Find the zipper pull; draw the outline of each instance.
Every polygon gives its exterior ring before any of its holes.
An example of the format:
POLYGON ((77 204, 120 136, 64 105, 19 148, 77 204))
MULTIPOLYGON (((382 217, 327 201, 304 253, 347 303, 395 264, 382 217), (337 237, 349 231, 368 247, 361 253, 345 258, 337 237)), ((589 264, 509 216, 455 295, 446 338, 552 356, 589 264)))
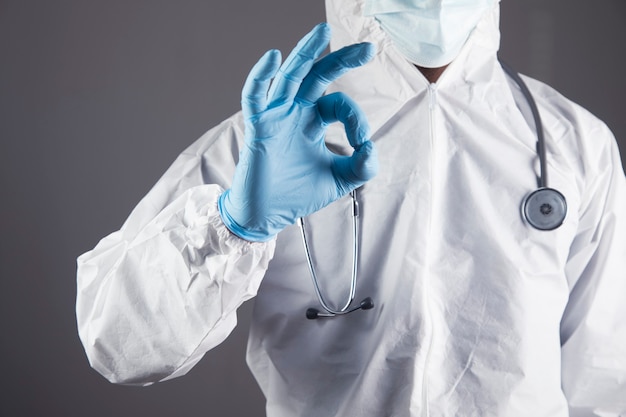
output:
POLYGON ((436 107, 437 103, 437 96, 436 85, 435 83, 431 83, 428 88, 429 90, 429 109, 432 110, 436 107))

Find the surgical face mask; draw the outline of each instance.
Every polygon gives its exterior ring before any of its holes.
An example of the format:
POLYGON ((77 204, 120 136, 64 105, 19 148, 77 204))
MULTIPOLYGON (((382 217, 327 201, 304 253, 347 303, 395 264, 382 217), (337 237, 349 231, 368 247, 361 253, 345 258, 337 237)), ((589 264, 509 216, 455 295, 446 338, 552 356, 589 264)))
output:
POLYGON ((397 49, 410 61, 419 66, 430 68, 445 66, 454 60, 485 13, 491 9, 497 0, 365 0, 364 14, 376 18, 385 32, 389 35, 397 49))

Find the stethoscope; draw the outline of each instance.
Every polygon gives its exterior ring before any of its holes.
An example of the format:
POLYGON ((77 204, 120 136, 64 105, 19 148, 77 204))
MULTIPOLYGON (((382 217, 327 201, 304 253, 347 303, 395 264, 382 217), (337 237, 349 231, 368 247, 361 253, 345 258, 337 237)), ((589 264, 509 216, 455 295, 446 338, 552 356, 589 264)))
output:
POLYGON ((553 230, 561 226, 565 219, 567 212, 567 205, 565 197, 562 193, 555 189, 548 187, 547 161, 543 127, 538 109, 533 97, 525 83, 516 71, 503 62, 500 62, 501 66, 510 77, 516 82, 529 105, 532 113, 535 124, 537 137, 537 151, 540 162, 540 167, 539 188, 524 198, 522 205, 522 211, 523 217, 530 225, 539 230, 546 231, 553 230))
MULTIPOLYGON (((543 128, 539 112, 533 97, 525 83, 518 73, 501 61, 502 69, 516 82, 530 107, 535 124, 537 137, 537 151, 540 162, 539 188, 529 194, 523 199, 521 208, 523 219, 534 228, 543 231, 553 230, 563 225, 567 212, 567 204, 564 195, 559 191, 548 186, 546 151, 543 128)), ((341 308, 335 309, 329 305, 321 292, 307 240, 304 219, 300 217, 299 222, 302 239, 307 261, 315 292, 323 311, 316 308, 307 308, 306 313, 307 319, 313 319, 340 316, 359 310, 366 310, 374 308, 374 303, 371 297, 367 297, 360 302, 358 306, 352 306, 356 294, 357 278, 357 267, 359 256, 359 208, 356 189, 350 193, 352 199, 353 239, 352 271, 349 294, 345 302, 341 308)))

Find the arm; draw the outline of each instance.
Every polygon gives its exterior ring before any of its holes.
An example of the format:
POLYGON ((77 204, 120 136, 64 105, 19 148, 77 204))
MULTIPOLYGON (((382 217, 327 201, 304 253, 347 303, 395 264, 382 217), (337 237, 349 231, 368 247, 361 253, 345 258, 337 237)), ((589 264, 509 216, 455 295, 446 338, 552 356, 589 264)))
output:
POLYGON ((263 243, 249 243, 231 234, 221 222, 217 208, 217 199, 223 189, 218 185, 204 185, 203 181, 223 183, 222 177, 231 176, 234 169, 234 157, 229 155, 228 149, 236 148, 239 131, 236 121, 230 120, 211 131, 181 155, 134 211, 121 229, 105 238, 93 249, 78 258, 77 318, 79 333, 91 365, 110 381, 120 383, 146 384, 182 375, 201 359, 204 353, 224 340, 236 324, 236 309, 246 300, 254 296, 274 251, 274 241, 263 243), (216 156, 210 167, 204 163, 206 154, 216 156), (220 146, 209 145, 220 140, 220 146))
POLYGON ((78 258, 77 318, 80 336, 92 366, 112 382, 146 384, 183 375, 210 349, 224 340, 236 325, 236 308, 255 295, 273 253, 276 234, 299 217, 312 213, 353 190, 375 175, 377 168, 375 150, 368 138, 368 126, 362 111, 346 96, 338 93, 322 96, 329 83, 351 68, 362 65, 373 56, 373 47, 368 44, 352 45, 317 60, 328 44, 330 33, 327 25, 321 24, 308 34, 281 65, 278 51, 267 52, 252 70, 243 89, 242 111, 237 123, 230 121, 210 132, 182 155, 133 212, 121 230, 102 240, 95 249, 78 258), (324 138, 327 125, 336 121, 344 123, 349 141, 355 149, 353 156, 334 155, 325 147, 324 138))
POLYGON ((605 126, 594 132, 595 138, 610 138, 605 148, 595 160, 595 166, 587 175, 587 192, 581 204, 579 231, 571 249, 566 270, 570 287, 570 298, 561 324, 562 356, 562 383, 564 392, 568 400, 572 417, 611 416, 621 416, 626 410, 626 306, 624 299, 626 295, 626 184, 616 144, 605 126))

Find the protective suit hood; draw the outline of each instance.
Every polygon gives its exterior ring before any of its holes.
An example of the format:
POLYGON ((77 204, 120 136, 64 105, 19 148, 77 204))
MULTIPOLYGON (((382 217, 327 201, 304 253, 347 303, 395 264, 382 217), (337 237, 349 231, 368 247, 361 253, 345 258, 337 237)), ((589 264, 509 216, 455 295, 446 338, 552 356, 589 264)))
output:
MULTIPOLYGON (((334 83, 331 90, 345 92, 357 101, 365 110, 373 132, 388 120, 404 103, 422 93, 428 88, 428 81, 419 71, 394 45, 391 39, 373 17, 364 16, 364 0, 326 0, 326 8, 327 20, 332 30, 331 49, 336 50, 347 45, 360 42, 372 42, 378 51, 374 59, 363 67, 350 72, 334 83), (379 85, 376 80, 385 80, 384 85, 379 85), (364 79, 372 80, 372 83, 363 83, 364 79)), ((497 53, 500 43, 500 33, 499 26, 500 6, 497 0, 491 10, 483 16, 458 55, 446 69, 436 84, 442 86, 453 81, 470 81, 471 76, 476 75, 476 69, 485 64, 490 65, 497 64, 497 53)))

